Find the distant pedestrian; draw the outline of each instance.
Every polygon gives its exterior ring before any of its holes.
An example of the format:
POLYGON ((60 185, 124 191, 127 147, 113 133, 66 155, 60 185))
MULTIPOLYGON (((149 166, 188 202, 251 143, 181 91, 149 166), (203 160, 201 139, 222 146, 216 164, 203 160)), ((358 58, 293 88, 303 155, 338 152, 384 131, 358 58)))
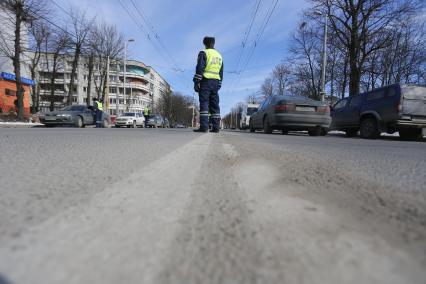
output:
POLYGON ((143 113, 145 119, 144 124, 145 124, 145 128, 147 128, 148 124, 149 114, 149 110, 148 106, 145 106, 143 113))
POLYGON ((96 128, 102 128, 103 116, 103 101, 100 99, 93 98, 94 103, 95 117, 96 124, 96 128))
POLYGON ((221 55, 218 51, 214 49, 215 41, 215 37, 206 37, 202 40, 206 50, 199 52, 195 75, 193 80, 195 92, 199 93, 200 111, 200 127, 193 132, 208 132, 209 128, 209 112, 211 115, 212 128, 211 132, 219 132, 220 123, 219 90, 221 86, 223 78, 223 60, 221 55))

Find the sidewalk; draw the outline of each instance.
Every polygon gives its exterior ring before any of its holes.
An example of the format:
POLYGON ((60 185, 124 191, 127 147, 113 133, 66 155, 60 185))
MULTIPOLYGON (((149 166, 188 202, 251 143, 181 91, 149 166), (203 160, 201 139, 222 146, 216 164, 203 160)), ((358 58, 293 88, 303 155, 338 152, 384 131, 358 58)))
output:
POLYGON ((0 128, 26 128, 39 127, 44 125, 40 123, 18 122, 4 122, 0 121, 0 128))

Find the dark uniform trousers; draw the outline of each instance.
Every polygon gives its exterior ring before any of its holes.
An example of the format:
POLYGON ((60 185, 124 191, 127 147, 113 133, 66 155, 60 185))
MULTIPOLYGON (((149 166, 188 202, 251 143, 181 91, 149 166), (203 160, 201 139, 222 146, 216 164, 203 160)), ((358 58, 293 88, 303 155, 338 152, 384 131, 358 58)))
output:
POLYGON ((95 114, 96 116, 96 127, 98 128, 102 128, 103 116, 103 111, 100 110, 96 108, 95 114))
POLYGON ((214 130, 218 130, 220 126, 220 117, 219 96, 218 92, 220 88, 219 80, 215 79, 209 79, 203 78, 200 84, 199 98, 200 106, 200 129, 205 130, 209 129, 209 112, 211 116, 212 128, 214 130))

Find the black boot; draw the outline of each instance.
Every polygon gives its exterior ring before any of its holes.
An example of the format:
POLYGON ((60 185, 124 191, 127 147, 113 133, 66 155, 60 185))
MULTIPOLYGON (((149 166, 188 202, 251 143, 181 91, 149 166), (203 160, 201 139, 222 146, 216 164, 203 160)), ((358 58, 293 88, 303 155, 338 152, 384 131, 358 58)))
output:
POLYGON ((207 129, 203 129, 199 128, 200 129, 195 129, 192 131, 202 133, 206 133, 209 131, 207 129))
POLYGON ((220 130, 218 129, 213 129, 209 132, 215 133, 219 133, 220 130))

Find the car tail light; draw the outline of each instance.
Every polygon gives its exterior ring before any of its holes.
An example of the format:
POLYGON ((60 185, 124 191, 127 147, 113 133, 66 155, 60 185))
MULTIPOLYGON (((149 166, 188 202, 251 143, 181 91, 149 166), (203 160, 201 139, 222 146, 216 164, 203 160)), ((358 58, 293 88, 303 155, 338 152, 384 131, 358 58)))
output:
POLYGON ((326 113, 330 113, 330 108, 327 104, 327 106, 318 106, 317 108, 317 112, 326 113))
POLYGON ((278 112, 286 112, 295 110, 295 105, 293 104, 279 104, 275 106, 275 111, 278 112))

